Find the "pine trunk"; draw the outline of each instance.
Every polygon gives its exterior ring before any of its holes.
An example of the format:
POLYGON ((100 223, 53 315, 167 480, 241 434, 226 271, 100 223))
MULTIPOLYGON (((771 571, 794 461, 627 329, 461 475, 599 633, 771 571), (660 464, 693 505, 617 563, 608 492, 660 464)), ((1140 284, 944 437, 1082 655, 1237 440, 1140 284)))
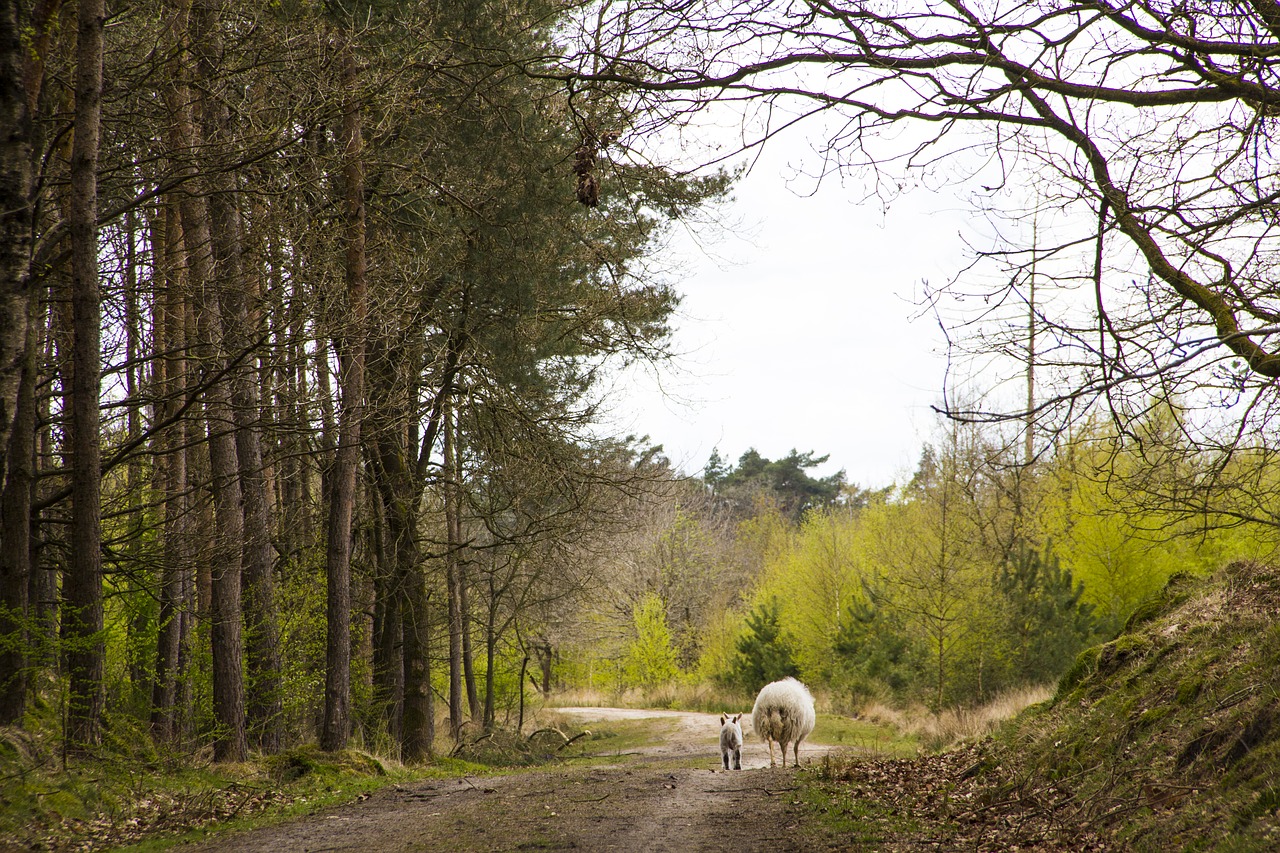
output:
POLYGON ((462 722, 463 676, 463 632, 460 554, 460 540, 457 477, 457 459, 450 403, 446 402, 443 423, 443 496, 447 538, 446 563, 446 577, 448 600, 449 642, 449 712, 450 736, 456 743, 460 738, 462 722))
MULTIPOLYGON (((32 247, 32 127, 24 69, 24 49, 21 39, 24 11, 28 4, 19 0, 0 0, 0 127, 5 129, 0 136, 0 328, 6 331, 0 335, 0 484, 5 481, 10 440, 24 364, 30 301, 30 283, 29 272, 32 247)), ((8 540, 0 540, 0 550, 9 550, 12 546, 8 540)))
POLYGON ((348 325, 334 340, 340 357, 341 408, 339 413, 338 440, 331 480, 326 566, 327 588, 327 636, 325 714, 321 745, 326 750, 345 748, 351 726, 351 568, 352 527, 356 495, 356 476, 359 463, 365 377, 365 351, 366 279, 364 185, 361 119, 356 95, 357 67, 352 45, 343 33, 341 44, 342 91, 345 99, 342 124, 345 239, 345 278, 348 325))
POLYGON ((72 368, 65 408, 69 413, 72 498, 71 552, 64 580, 63 630, 69 683, 67 744, 73 749, 97 745, 101 738, 104 663, 102 591, 100 483, 101 479, 99 394, 100 388, 100 293, 98 277, 97 176, 104 48, 103 32, 105 12, 103 0, 80 0, 77 11, 77 30, 74 133, 71 155, 68 235, 71 249, 72 368))
MULTIPOLYGON (((168 425, 157 438, 158 489, 163 499, 162 539, 163 543, 156 659, 152 693, 151 727, 157 738, 170 743, 176 736, 180 651, 185 641, 190 615, 183 600, 189 572, 187 514, 186 418, 168 425)), ((160 357, 156 370, 156 383, 162 399, 158 413, 162 422, 174 418, 185 399, 186 372, 185 303, 179 271, 183 268, 181 223, 175 199, 163 204, 154 241, 157 260, 157 280, 163 283, 154 295, 153 342, 160 357)))

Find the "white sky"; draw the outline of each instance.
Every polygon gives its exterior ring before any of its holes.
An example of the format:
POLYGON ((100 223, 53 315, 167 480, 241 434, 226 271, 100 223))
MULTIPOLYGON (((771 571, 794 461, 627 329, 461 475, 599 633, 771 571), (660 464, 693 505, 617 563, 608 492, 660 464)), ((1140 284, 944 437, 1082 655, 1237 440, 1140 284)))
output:
POLYGON ((674 339, 679 368, 656 377, 637 373, 619 391, 618 426, 664 445, 668 457, 688 474, 700 471, 714 448, 732 463, 750 446, 775 459, 794 449, 831 455, 830 463, 816 472, 823 476, 844 467, 850 481, 865 487, 883 486, 910 473, 938 420, 929 407, 942 401, 946 349, 935 319, 917 305, 924 280, 938 285, 956 275, 966 261, 960 232, 969 230, 969 216, 953 196, 916 190, 883 212, 877 202, 857 203, 865 192, 829 178, 815 195, 803 196, 814 184, 802 178, 787 186, 792 164, 812 157, 802 143, 768 147, 752 172, 737 185, 726 219, 743 225, 727 234, 678 235, 674 247, 689 272, 678 287, 685 296, 674 339))

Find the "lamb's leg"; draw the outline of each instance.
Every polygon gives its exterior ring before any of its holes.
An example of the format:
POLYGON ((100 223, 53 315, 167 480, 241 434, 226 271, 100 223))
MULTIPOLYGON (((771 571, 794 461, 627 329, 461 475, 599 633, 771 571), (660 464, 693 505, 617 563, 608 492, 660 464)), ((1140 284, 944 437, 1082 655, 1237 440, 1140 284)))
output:
POLYGON ((729 750, 722 750, 722 760, 725 770, 730 769, 730 765, 729 750))
POLYGON ((739 747, 734 749, 733 754, 733 769, 738 770, 742 770, 741 761, 741 748, 739 747))

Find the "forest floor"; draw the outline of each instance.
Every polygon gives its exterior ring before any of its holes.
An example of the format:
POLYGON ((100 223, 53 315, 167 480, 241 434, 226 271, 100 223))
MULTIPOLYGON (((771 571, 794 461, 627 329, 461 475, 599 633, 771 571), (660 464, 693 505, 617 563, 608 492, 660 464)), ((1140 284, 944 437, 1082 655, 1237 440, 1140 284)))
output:
MULTIPOLYGON (((595 757, 598 761, 492 776, 473 776, 388 787, 354 803, 278 825, 219 838, 189 849, 201 851, 251 851, 426 850, 477 851, 563 850, 607 851, 1009 850, 1028 840, 1006 809, 961 823, 929 807, 953 789, 964 760, 953 755, 894 761, 870 754, 865 762, 869 786, 859 786, 848 774, 863 762, 844 763, 840 781, 822 780, 831 746, 807 742, 801 749, 801 769, 770 767, 766 747, 748 733, 742 771, 721 771, 717 744, 718 720, 715 714, 587 708, 559 710, 566 720, 587 727, 644 719, 658 742, 595 757), (862 792, 856 805, 845 798, 851 784, 862 792)), ((1020 849, 1082 849, 1055 845, 1041 834, 1040 842, 1020 849)))

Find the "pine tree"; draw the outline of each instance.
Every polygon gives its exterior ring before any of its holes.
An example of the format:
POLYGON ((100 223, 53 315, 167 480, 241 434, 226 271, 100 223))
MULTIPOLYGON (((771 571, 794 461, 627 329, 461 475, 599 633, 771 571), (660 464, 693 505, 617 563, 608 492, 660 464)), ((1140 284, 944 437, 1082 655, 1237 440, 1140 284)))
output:
POLYGON ((789 676, 799 676, 799 669, 794 660, 790 649, 781 635, 780 605, 776 598, 757 606, 747 618, 747 631, 737 642, 738 658, 735 679, 739 686, 754 692, 770 682, 789 676))
POLYGON ((1060 675, 1092 637, 1096 628, 1093 605, 1083 602, 1084 584, 1075 582, 1070 571, 1063 568, 1050 543, 1046 544, 1042 552, 1022 542, 1003 564, 996 579, 996 587, 1005 604, 1011 643, 1011 674, 1014 679, 1029 682, 1050 680, 1060 675))

